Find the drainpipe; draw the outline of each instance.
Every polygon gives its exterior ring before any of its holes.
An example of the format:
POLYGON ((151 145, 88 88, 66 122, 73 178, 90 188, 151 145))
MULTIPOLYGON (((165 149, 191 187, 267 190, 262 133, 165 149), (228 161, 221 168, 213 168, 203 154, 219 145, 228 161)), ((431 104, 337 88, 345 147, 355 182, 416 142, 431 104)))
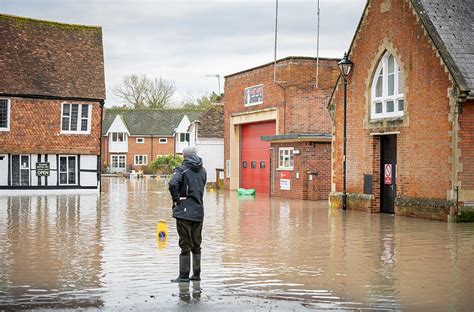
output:
POLYGON ((103 112, 104 104, 105 104, 104 100, 101 100, 100 103, 100 145, 99 158, 98 175, 98 179, 99 195, 101 194, 102 190, 102 176, 101 178, 102 170, 102 166, 103 162, 102 155, 102 147, 103 133, 102 135, 103 127, 103 112))

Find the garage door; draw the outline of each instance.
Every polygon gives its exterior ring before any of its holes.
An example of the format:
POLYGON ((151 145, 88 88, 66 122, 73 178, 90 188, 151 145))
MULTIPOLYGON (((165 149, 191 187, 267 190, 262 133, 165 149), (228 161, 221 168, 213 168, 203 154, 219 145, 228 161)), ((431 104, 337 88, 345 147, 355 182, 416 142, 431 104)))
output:
POLYGON ((257 189, 257 193, 270 193, 270 154, 269 152, 270 144, 271 143, 259 140, 261 136, 266 136, 275 135, 276 129, 274 120, 273 122, 254 123, 242 125, 241 150, 241 161, 240 165, 241 171, 241 187, 246 189, 255 188, 257 189))

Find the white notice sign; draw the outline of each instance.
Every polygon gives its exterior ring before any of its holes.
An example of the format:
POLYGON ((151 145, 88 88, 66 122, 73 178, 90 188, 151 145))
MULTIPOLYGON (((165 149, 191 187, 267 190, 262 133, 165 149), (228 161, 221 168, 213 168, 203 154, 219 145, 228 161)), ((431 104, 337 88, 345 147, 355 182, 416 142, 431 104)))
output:
POLYGON ((280 179, 280 189, 283 190, 290 190, 291 188, 290 183, 290 179, 280 179))

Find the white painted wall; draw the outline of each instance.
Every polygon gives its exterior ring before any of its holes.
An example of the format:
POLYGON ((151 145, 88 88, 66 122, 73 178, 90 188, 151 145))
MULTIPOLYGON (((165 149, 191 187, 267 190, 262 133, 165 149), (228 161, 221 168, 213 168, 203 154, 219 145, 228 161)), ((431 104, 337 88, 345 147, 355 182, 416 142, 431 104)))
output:
POLYGON ((50 175, 48 178, 48 185, 57 185, 57 174, 58 176, 57 170, 58 168, 56 154, 49 154, 48 157, 48 161, 50 164, 50 175), (54 168, 54 172, 53 170, 54 168))
POLYGON ((188 117, 185 115, 178 126, 175 131, 176 137, 176 153, 182 153, 183 149, 188 146, 189 146, 189 142, 180 142, 180 134, 183 133, 187 133, 188 131, 189 126, 191 123, 188 117))
POLYGON ((8 185, 8 154, 0 154, 0 158, 3 157, 2 161, 1 159, 0 162, 0 186, 4 186, 8 185))
MULTIPOLYGON (((81 186, 97 186, 98 184, 97 177, 97 173, 95 172, 80 172, 80 180, 81 186)), ((93 170, 97 170, 97 156, 95 155, 81 155, 81 162, 80 160, 81 169, 93 170)))
POLYGON ((203 160, 203 165, 207 172, 207 182, 216 182, 216 168, 224 169, 224 139, 218 138, 210 138, 208 139, 199 139, 197 147, 198 154, 203 160))

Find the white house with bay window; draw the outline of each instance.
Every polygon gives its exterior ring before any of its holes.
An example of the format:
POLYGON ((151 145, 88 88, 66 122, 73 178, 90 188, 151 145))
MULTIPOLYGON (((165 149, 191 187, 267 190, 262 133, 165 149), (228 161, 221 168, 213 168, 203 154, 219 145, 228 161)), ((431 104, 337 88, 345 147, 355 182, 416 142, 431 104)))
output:
POLYGON ((188 146, 190 145, 190 134, 188 131, 189 125, 190 127, 191 122, 187 115, 184 115, 175 131, 175 141, 176 143, 175 148, 175 152, 178 154, 182 153, 183 149, 188 146))

